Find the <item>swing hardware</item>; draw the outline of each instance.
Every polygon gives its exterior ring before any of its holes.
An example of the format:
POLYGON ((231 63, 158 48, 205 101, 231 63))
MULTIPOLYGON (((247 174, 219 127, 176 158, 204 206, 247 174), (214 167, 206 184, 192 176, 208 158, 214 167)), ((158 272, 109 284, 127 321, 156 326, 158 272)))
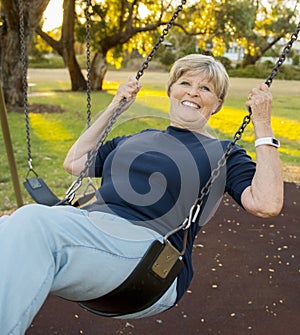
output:
POLYGON ((65 199, 69 200, 70 202, 74 199, 75 195, 75 192, 80 188, 82 184, 82 180, 75 180, 70 186, 68 190, 66 191, 66 195, 65 199))
POLYGON ((28 161, 29 171, 27 172, 27 176, 31 170, 32 171, 37 175, 37 174, 34 170, 32 164, 32 158, 29 158, 28 161))
POLYGON ((32 165, 32 160, 30 160, 32 159, 28 160, 28 164, 29 168, 25 176, 26 181, 27 180, 30 173, 32 172, 35 176, 36 177, 38 177, 38 175, 36 171, 34 169, 32 165))
POLYGON ((175 264, 178 260, 182 254, 174 247, 173 247, 169 241, 164 241, 164 247, 159 255, 153 264, 152 268, 152 271, 162 278, 166 278, 175 264))
POLYGON ((192 223, 195 223, 197 219, 200 212, 201 207, 202 203, 201 204, 195 203, 190 209, 189 214, 185 221, 184 220, 185 225, 183 229, 184 230, 186 230, 190 228, 192 223))
MULTIPOLYGON (((89 176, 88 178, 88 182, 82 196, 78 197, 72 204, 72 206, 76 207, 80 207, 82 205, 80 204, 85 204, 89 202, 95 195, 97 191, 97 190, 91 178, 89 176), (93 188, 91 192, 88 192, 89 188, 93 188)), ((74 198, 75 197, 73 197, 72 202, 74 198)), ((74 194, 75 196, 75 191, 74 194)))

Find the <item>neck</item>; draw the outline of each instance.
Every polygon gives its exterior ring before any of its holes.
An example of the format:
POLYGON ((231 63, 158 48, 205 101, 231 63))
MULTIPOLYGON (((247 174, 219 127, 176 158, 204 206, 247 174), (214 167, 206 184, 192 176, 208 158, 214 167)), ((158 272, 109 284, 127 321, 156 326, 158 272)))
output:
POLYGON ((174 122, 170 122, 170 125, 174 127, 183 129, 188 130, 192 132, 195 132, 208 137, 213 138, 214 138, 207 130, 205 127, 197 127, 194 123, 188 126, 185 124, 186 125, 182 125, 178 123, 174 122))

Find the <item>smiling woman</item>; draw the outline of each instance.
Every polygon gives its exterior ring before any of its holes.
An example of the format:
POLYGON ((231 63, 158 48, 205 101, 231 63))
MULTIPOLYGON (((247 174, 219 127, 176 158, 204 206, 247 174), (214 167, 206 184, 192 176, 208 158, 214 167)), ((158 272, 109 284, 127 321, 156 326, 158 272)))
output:
POLYGON ((63 5, 63 0, 50 0, 50 1, 44 13, 44 19, 43 30, 46 31, 50 31, 62 25, 63 13, 62 7, 63 5))

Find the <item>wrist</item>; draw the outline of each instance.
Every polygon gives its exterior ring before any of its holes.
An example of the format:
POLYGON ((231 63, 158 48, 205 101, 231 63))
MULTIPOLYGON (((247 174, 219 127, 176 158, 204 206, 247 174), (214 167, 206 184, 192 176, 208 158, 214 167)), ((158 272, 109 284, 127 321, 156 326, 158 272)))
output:
POLYGON ((272 128, 270 124, 266 122, 259 122, 252 124, 254 125, 254 129, 256 138, 267 137, 273 137, 274 135, 272 128))

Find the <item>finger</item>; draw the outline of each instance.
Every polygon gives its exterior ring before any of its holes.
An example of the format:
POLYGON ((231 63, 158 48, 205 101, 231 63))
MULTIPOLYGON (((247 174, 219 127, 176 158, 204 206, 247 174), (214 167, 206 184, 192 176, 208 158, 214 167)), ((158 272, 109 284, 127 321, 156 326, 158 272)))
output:
POLYGON ((132 85, 133 86, 137 87, 139 83, 137 79, 132 75, 131 74, 128 78, 128 84, 132 85))
POLYGON ((271 89, 269 87, 267 84, 263 83, 258 87, 262 90, 262 91, 267 92, 271 89))

